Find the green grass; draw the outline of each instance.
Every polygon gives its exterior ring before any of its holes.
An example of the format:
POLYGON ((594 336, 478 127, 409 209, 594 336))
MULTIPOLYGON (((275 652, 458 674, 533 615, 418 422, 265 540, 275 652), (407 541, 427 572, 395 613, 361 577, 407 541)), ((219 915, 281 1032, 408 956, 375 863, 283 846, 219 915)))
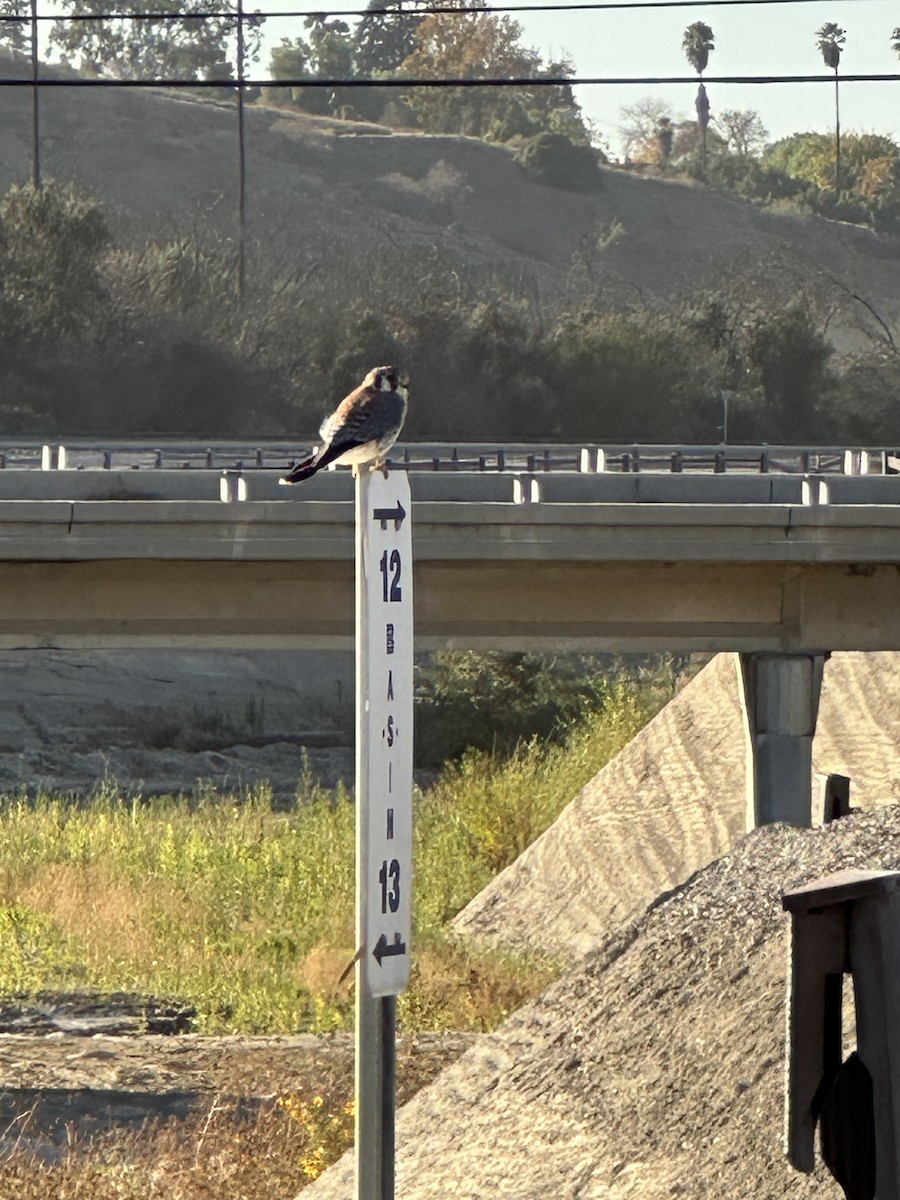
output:
MULTIPOLYGON (((354 811, 351 796, 342 788, 329 792, 305 778, 291 811, 278 811, 265 787, 244 795, 127 799, 108 786, 82 804, 47 796, 0 798, 0 995, 55 989, 126 990, 192 1002, 203 1031, 266 1032, 322 1031, 351 1024, 353 991, 339 977, 353 955, 354 811)), ((407 1028, 489 1028, 552 979, 556 966, 545 957, 469 948, 446 930, 449 919, 550 824, 583 784, 639 729, 659 703, 648 691, 623 686, 560 747, 528 743, 503 760, 475 752, 445 770, 433 788, 416 796, 414 866, 414 969, 410 990, 401 998, 400 1015, 407 1028)))

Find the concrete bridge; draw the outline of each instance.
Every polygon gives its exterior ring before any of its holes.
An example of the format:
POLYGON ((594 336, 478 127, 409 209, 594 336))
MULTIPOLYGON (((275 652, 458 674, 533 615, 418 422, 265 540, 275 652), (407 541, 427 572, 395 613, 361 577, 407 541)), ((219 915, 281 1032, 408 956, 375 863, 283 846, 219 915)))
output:
MULTIPOLYGON (((900 459, 894 450, 768 447, 416 446, 401 448, 395 467, 409 471, 412 487, 417 647, 740 651, 752 755, 752 824, 777 819, 809 823, 809 763, 824 656, 833 650, 900 649, 900 459)), ((27 446, 0 452, 0 647, 172 647, 349 648, 353 641, 353 486, 348 472, 324 473, 292 489, 277 486, 291 451, 282 445, 142 448, 136 444, 114 448, 27 446)))

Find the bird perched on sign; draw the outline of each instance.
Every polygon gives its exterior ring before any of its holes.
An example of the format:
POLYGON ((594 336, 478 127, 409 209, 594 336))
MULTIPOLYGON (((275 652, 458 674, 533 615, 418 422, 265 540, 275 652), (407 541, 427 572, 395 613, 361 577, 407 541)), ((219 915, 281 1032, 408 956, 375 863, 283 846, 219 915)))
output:
POLYGON ((279 482, 285 484, 293 484, 306 479, 330 464, 350 464, 355 468, 363 463, 372 461, 377 468, 399 436, 407 412, 408 378, 395 366, 380 366, 372 369, 366 376, 361 385, 349 394, 322 424, 319 431, 322 443, 309 458, 293 467, 279 482))

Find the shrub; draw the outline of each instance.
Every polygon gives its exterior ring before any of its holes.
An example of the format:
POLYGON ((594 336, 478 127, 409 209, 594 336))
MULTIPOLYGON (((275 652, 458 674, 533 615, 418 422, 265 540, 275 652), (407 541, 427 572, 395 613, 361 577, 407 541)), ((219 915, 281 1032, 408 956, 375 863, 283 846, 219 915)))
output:
POLYGON ((478 749, 506 756, 524 739, 562 740, 568 728, 602 707, 609 694, 609 684, 597 661, 587 656, 549 656, 521 653, 438 651, 420 669, 416 723, 417 763, 421 766, 435 766, 460 756, 467 749, 478 749))
POLYGON ((577 144, 562 133, 541 133, 526 140, 518 151, 517 156, 524 167, 550 186, 577 191, 593 191, 601 187, 602 177, 599 169, 597 152, 587 145, 577 144))
MULTIPOLYGON (((518 746, 512 755, 506 757, 472 749, 457 763, 449 765, 423 800, 424 814, 438 814, 456 830, 456 840, 468 858, 482 865, 489 877, 509 865, 554 821, 564 807, 607 761, 620 751, 664 702, 663 695, 627 682, 610 687, 603 707, 571 730, 564 745, 552 745, 535 738, 518 746)), ((435 903, 442 894, 440 859, 426 863, 430 903, 435 903)))
POLYGON ((759 381, 763 395, 761 415, 769 440, 791 442, 802 440, 806 431, 818 427, 821 433, 822 414, 834 381, 829 366, 831 347, 816 327, 807 309, 800 304, 785 311, 766 316, 755 323, 749 339, 747 360, 759 381))
POLYGON ((41 187, 14 185, 0 203, 0 338, 6 355, 22 358, 39 345, 96 341, 110 335, 113 323, 110 301, 101 277, 100 259, 109 241, 108 227, 98 204, 70 187, 48 181, 41 187))
POLYGON ((704 177, 698 164, 693 164, 690 173, 696 178, 702 178, 709 186, 750 199, 768 202, 779 199, 787 199, 802 196, 808 186, 802 181, 773 166, 765 164, 754 156, 723 153, 709 157, 704 177))
POLYGON ((700 347, 693 326, 688 320, 649 313, 588 312, 562 321, 554 336, 554 393, 565 397, 568 437, 616 441, 687 441, 711 437, 709 397, 715 397, 721 387, 722 367, 719 357, 700 347))

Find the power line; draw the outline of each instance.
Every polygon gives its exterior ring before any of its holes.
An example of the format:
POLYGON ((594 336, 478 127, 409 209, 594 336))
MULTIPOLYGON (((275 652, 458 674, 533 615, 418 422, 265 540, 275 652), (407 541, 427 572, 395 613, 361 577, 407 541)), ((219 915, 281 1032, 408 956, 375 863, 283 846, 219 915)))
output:
MULTIPOLYGON (((389 88, 420 88, 435 89, 448 88, 515 87, 519 88, 647 85, 696 85, 699 77, 692 75, 667 77, 568 77, 452 79, 390 78, 305 79, 244 78, 242 88, 323 88, 328 89, 389 88)), ((120 88, 224 89, 233 90, 239 85, 237 80, 162 79, 53 78, 44 77, 35 82, 30 78, 0 79, 0 87, 30 87, 120 88)), ((811 75, 787 75, 703 76, 704 84, 730 84, 753 85, 821 83, 834 84, 834 73, 811 75)), ((900 73, 840 74, 839 83, 900 81, 900 73)))
POLYGON ((64 23, 112 20, 141 20, 168 21, 221 19, 242 20, 246 23, 266 19, 346 17, 363 18, 377 16, 400 18, 420 18, 431 15, 487 15, 501 13, 577 12, 591 11, 763 6, 779 6, 803 4, 822 4, 825 0, 586 0, 582 2, 527 5, 519 4, 474 6, 437 5, 415 9, 405 9, 390 7, 362 9, 261 11, 245 12, 240 16, 237 9, 217 10, 201 12, 146 12, 136 13, 104 12, 60 15, 40 14, 35 17, 0 15, 0 23, 30 23, 32 19, 64 23))

